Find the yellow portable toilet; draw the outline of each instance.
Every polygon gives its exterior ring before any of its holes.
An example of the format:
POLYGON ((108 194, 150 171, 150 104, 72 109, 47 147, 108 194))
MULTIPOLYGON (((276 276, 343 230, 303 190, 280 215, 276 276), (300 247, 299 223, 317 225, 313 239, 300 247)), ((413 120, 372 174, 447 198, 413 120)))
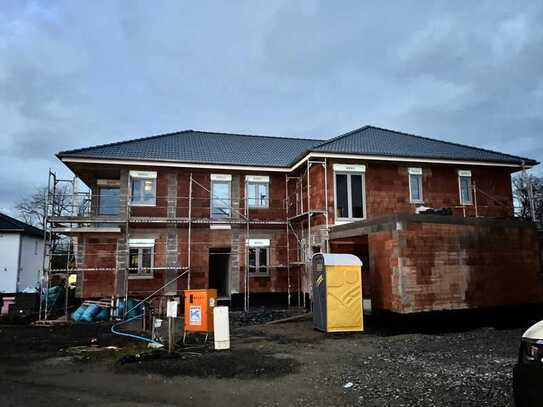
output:
POLYGON ((313 320, 314 328, 327 332, 342 332, 363 331, 363 316, 361 272, 362 262, 358 257, 348 254, 316 253, 312 259, 313 299, 313 320))

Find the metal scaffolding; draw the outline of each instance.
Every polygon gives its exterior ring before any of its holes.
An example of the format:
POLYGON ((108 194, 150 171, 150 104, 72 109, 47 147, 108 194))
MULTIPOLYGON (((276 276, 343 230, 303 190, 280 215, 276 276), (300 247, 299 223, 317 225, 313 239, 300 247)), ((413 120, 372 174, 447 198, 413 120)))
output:
MULTIPOLYGON (((45 207, 43 269, 41 281, 39 319, 44 320, 49 318, 52 308, 48 301, 48 294, 54 280, 56 285, 62 279, 65 291, 64 318, 68 318, 68 300, 70 288, 70 275, 76 275, 77 284, 82 285, 84 273, 105 272, 114 273, 114 294, 111 298, 111 303, 114 307, 119 299, 127 300, 129 295, 144 295, 149 293, 130 291, 128 279, 133 269, 129 263, 129 240, 139 225, 162 225, 185 231, 187 235, 186 250, 177 244, 175 266, 154 258, 159 255, 153 251, 154 261, 148 272, 186 272, 186 287, 190 288, 192 284, 191 276, 194 266, 192 258, 194 253, 209 252, 209 242, 194 241, 194 228, 206 225, 227 225, 244 231, 243 253, 237 253, 244 255, 243 282, 244 310, 248 311, 250 307, 252 273, 249 264, 249 242, 253 227, 285 228, 285 245, 274 244, 275 255, 269 258, 285 259, 284 263, 266 264, 267 269, 285 269, 287 274, 287 306, 293 306, 292 295, 294 288, 298 294, 297 306, 305 306, 305 296, 309 293, 307 281, 313 218, 317 216, 324 216, 327 231, 328 225, 328 213, 324 208, 314 209, 311 202, 310 168, 316 164, 323 165, 326 185, 326 162, 308 162, 302 177, 290 177, 285 174, 285 197, 279 200, 267 199, 271 215, 263 219, 260 212, 251 210, 247 189, 241 199, 228 201, 212 196, 212 192, 190 172, 187 196, 156 196, 156 203, 150 216, 140 213, 130 203, 130 196, 125 196, 125 202, 119 202, 119 211, 107 211, 105 215, 97 212, 102 196, 96 191, 78 191, 78 178, 58 179, 53 171, 49 172, 48 187, 45 207), (231 212, 229 217, 215 218, 210 214, 209 205, 217 198, 231 212), (298 197, 294 202, 297 207, 292 210, 288 184, 294 179, 300 181, 296 186, 298 197), (95 241, 96 233, 107 236, 104 241, 95 241), (168 212, 172 200, 175 204, 173 213, 168 212), (80 237, 87 233, 94 238, 86 240, 80 237), (199 197, 194 191, 205 192, 205 197, 199 197), (297 278, 292 279, 292 272, 298 269, 297 278), (119 246, 118 239, 121 235, 123 242, 119 246), (297 255, 292 256, 292 249, 297 255), (100 264, 104 258, 109 259, 100 264), (293 248, 291 238, 295 243, 293 248)), ((157 290, 156 296, 164 295, 164 290, 157 290)), ((320 250, 326 250, 327 243, 320 250)))

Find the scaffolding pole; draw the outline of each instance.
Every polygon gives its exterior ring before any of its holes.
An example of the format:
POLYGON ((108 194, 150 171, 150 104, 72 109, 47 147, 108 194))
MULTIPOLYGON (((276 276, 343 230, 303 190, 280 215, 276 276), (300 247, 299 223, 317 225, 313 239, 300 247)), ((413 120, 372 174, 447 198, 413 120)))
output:
POLYGON ((188 242, 187 243, 188 245, 187 252, 188 250, 187 257, 188 274, 187 279, 187 289, 190 289, 191 285, 191 244, 192 222, 192 191, 193 175, 191 171, 190 175, 189 192, 188 215, 189 220, 188 225, 188 234, 187 238, 188 242))

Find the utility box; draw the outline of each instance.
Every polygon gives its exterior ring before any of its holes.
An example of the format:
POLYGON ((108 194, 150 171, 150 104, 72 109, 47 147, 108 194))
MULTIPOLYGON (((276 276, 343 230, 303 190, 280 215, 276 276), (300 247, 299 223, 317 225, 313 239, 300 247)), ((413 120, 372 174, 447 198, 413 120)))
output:
POLYGON ((217 297, 217 289, 197 289, 193 290, 184 290, 184 332, 213 332, 213 310, 215 306, 217 297))
POLYGON ((326 332, 342 332, 363 331, 362 279, 361 274, 362 262, 358 257, 348 254, 317 253, 312 258, 313 306, 313 320, 314 328, 326 332))

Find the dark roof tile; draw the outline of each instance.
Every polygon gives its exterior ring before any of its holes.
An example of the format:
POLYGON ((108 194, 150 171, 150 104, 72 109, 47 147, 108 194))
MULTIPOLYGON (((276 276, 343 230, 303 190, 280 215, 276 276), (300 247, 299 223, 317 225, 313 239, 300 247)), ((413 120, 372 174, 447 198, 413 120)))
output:
POLYGON ((144 160, 251 166, 286 167, 293 164, 309 151, 352 154, 465 161, 479 161, 497 163, 534 165, 539 163, 533 160, 475 147, 433 139, 372 126, 366 126, 328 140, 274 137, 208 132, 189 130, 68 151, 60 152, 57 157, 83 157, 87 158, 144 160))

